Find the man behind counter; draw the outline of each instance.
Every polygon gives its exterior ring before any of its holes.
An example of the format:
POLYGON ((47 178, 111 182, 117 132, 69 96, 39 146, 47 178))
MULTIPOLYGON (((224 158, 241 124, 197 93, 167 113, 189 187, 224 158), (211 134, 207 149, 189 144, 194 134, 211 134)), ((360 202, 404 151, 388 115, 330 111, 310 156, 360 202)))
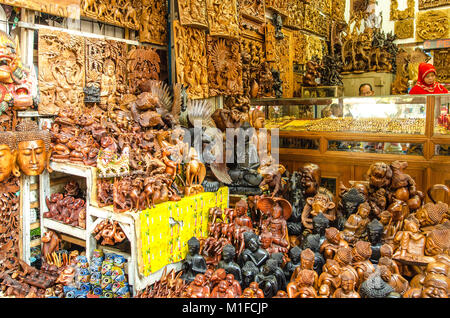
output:
POLYGON ((374 92, 371 84, 367 83, 364 83, 360 85, 359 90, 359 96, 374 96, 375 94, 375 92, 374 92))

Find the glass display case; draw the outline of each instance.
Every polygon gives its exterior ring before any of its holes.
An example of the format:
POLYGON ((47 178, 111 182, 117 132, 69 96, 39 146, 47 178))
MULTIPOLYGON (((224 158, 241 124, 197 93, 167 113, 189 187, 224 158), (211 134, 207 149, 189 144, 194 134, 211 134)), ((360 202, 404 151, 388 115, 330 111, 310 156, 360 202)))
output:
POLYGON ((434 135, 450 135, 450 94, 446 94, 444 95, 437 95, 433 98, 435 98, 435 107, 434 112, 435 116, 434 127, 434 135))
POLYGON ((353 180, 365 180, 368 167, 374 162, 381 161, 389 163, 398 160, 406 161, 408 165, 407 171, 416 181, 422 191, 426 191, 430 185, 440 183, 450 185, 450 94, 443 95, 417 95, 362 97, 270 99, 252 99, 252 105, 266 112, 266 128, 278 130, 280 148, 279 153, 280 162, 290 171, 295 171, 305 163, 316 163, 321 167, 322 177, 326 179, 328 186, 336 188, 341 182, 348 184, 353 180))
POLYGON ((384 96, 382 97, 338 98, 296 99, 275 99, 269 100, 261 99, 252 101, 253 106, 266 108, 266 128, 278 128, 282 131, 336 132, 390 134, 407 134, 424 135, 426 124, 426 112, 427 96, 384 96))

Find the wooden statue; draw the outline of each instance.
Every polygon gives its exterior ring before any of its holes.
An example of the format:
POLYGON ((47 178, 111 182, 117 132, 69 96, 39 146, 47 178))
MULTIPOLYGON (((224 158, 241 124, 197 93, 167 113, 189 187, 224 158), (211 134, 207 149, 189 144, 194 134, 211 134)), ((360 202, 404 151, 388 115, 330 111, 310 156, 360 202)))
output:
POLYGON ((361 298, 358 292, 355 291, 355 285, 356 283, 353 276, 348 272, 344 272, 341 276, 341 287, 336 290, 333 294, 332 298, 361 298))

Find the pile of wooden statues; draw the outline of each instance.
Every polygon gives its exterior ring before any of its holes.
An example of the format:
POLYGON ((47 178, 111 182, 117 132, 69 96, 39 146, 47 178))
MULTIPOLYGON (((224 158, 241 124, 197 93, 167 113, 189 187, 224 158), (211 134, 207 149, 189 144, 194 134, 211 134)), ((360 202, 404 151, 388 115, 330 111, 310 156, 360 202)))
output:
POLYGON ((53 193, 51 196, 46 198, 46 204, 48 209, 49 210, 42 215, 46 218, 50 218, 72 226, 80 227, 84 229, 86 228, 86 203, 84 199, 85 195, 83 191, 79 187, 78 183, 74 181, 71 181, 64 186, 64 193, 53 193))
POLYGON ((429 202, 425 204, 425 195, 417 189, 414 180, 404 171, 407 167, 406 162, 395 161, 390 164, 379 162, 372 164, 367 172, 368 180, 353 183, 350 189, 340 184, 337 204, 329 190, 320 187, 321 175, 320 168, 314 164, 306 164, 291 176, 286 198, 265 196, 250 197, 237 202, 234 209, 211 208, 208 238, 199 240, 194 237, 188 242, 189 250, 180 272, 164 273, 161 280, 139 292, 137 297, 240 298, 447 298, 450 292, 449 269, 450 228, 449 223, 450 212, 448 204, 434 201, 436 192, 442 191, 448 196, 449 190, 445 185, 435 185, 428 190, 429 202))

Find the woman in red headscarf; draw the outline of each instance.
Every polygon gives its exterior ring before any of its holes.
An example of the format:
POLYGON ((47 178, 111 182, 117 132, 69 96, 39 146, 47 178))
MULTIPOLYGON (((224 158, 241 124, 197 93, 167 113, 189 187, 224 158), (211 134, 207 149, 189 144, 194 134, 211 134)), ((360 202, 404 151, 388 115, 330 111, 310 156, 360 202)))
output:
POLYGON ((436 71, 435 67, 431 64, 425 63, 421 63, 419 66, 419 71, 418 80, 415 86, 410 90, 409 94, 443 94, 448 93, 448 90, 441 84, 435 81, 436 77, 436 71))

